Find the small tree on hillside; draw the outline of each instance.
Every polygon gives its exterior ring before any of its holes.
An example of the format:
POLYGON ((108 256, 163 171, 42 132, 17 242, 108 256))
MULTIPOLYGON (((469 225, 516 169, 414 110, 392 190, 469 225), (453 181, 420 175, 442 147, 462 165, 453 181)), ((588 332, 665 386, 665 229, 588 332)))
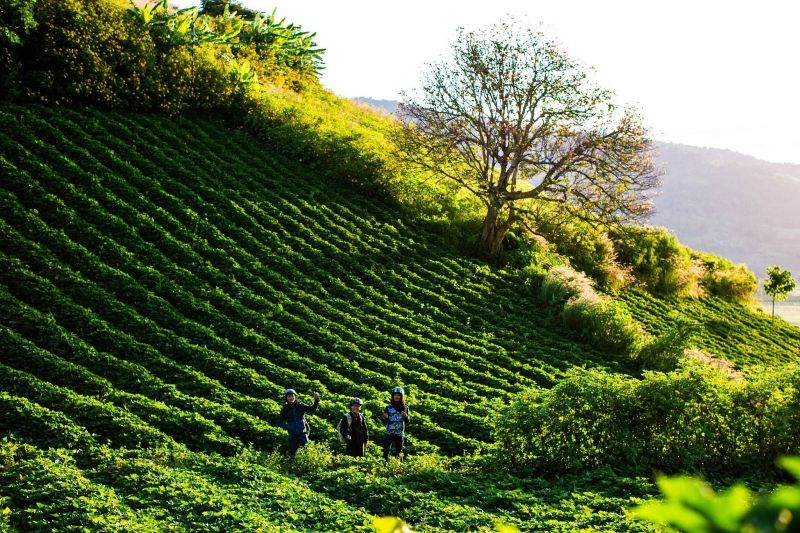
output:
POLYGON ((479 250, 490 257, 500 251, 506 233, 523 212, 518 201, 533 198, 559 204, 574 216, 605 224, 644 217, 652 210, 647 192, 658 185, 658 174, 649 155, 651 144, 637 114, 631 109, 617 111, 610 92, 590 85, 585 72, 541 34, 506 23, 475 31, 460 30, 448 58, 430 66, 423 78, 421 96, 404 100, 398 109, 404 125, 397 139, 400 156, 407 162, 440 178, 454 180, 480 198, 487 209, 479 237, 479 250))
POLYGON ((775 301, 781 301, 786 299, 791 291, 796 287, 796 283, 792 276, 791 272, 781 269, 778 265, 774 265, 767 268, 767 277, 764 282, 763 286, 765 291, 772 299, 772 318, 774 321, 775 311, 775 301))

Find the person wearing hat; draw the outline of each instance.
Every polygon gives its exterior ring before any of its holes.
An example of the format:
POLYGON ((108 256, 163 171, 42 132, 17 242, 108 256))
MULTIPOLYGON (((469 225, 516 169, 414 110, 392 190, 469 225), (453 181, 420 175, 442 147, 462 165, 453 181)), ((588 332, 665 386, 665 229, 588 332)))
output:
POLYGON ((350 412, 346 413, 339 425, 339 429, 342 440, 346 443, 346 455, 357 457, 363 457, 369 440, 366 418, 361 412, 362 402, 360 398, 355 397, 350 400, 350 412))
POLYGON ((313 413, 318 407, 320 395, 317 391, 313 393, 314 401, 313 405, 308 405, 297 400, 297 395, 295 389, 286 389, 284 395, 285 399, 285 403, 280 412, 279 425, 288 432, 288 443, 290 455, 294 456, 299 447, 309 444, 308 435, 310 428, 305 418, 306 413, 313 413))
POLYGON ((402 460, 403 456, 403 450, 405 425, 410 422, 410 416, 408 407, 404 401, 404 389, 401 387, 395 387, 391 392, 391 402, 384 410, 382 414, 383 419, 386 425, 383 442, 383 454, 384 460, 388 460, 391 448, 394 447, 394 454, 402 460))

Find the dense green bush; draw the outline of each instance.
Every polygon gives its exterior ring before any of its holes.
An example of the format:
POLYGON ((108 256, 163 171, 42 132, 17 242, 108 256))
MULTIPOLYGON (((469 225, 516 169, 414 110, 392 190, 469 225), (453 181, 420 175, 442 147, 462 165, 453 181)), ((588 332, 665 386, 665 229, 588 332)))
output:
POLYGON ((709 253, 693 251, 692 257, 703 265, 704 271, 702 279, 702 286, 708 293, 729 301, 751 306, 755 301, 755 295, 758 284, 756 276, 743 264, 735 265, 728 259, 709 253))
POLYGON ((636 355, 636 359, 642 369, 666 372, 675 370, 678 366, 693 337, 698 331, 698 324, 681 316, 672 316, 671 321, 671 326, 664 332, 657 337, 650 340, 636 355))
POLYGON ((224 47, 214 43, 204 43, 193 46, 170 46, 168 34, 148 31, 146 26, 128 10, 128 4, 120 0, 38 0, 33 11, 36 27, 23 41, 16 53, 19 68, 7 91, 12 98, 62 104, 86 104, 109 108, 166 112, 172 114, 188 109, 203 110, 223 110, 232 108, 242 90, 232 78, 230 64, 223 59, 224 47))
POLYGON ((496 420, 496 436, 499 448, 512 469, 526 468, 548 474, 576 471, 606 465, 625 471, 647 473, 654 469, 666 472, 691 471, 731 475, 772 472, 775 459, 782 454, 796 453, 800 435, 800 368, 793 366, 765 372, 746 381, 734 381, 714 370, 697 363, 686 362, 673 373, 645 373, 643 380, 595 371, 570 371, 566 377, 550 390, 532 390, 510 404, 496 420))
POLYGON ((680 244, 677 238, 665 228, 641 227, 629 226, 612 234, 612 238, 616 246, 620 261, 631 268, 635 278, 652 292, 658 295, 684 297, 701 295, 700 282, 703 271, 692 259, 688 248, 680 244))
POLYGON ((632 357, 646 340, 646 334, 624 305, 599 294, 594 289, 593 281, 583 273, 577 272, 567 265, 560 265, 549 270, 541 283, 540 298, 551 305, 563 305, 562 316, 566 325, 577 333, 582 338, 606 351, 624 354, 632 357))
POLYGON ((625 307, 619 303, 609 299, 592 300, 582 299, 574 299, 565 304, 563 313, 565 324, 580 333, 581 338, 604 350, 615 353, 630 354, 635 353, 644 341, 644 331, 625 307))

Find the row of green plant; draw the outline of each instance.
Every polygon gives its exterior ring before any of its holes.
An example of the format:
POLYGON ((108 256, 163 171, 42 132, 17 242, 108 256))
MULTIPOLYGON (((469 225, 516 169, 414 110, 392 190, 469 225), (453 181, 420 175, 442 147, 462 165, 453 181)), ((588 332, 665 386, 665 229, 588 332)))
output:
MULTIPOLYGON (((101 268, 97 268, 96 269, 97 265, 91 265, 95 271, 99 273, 102 273, 105 269, 101 268)), ((81 233, 87 234, 91 234, 91 232, 87 232, 85 228, 81 228, 81 233)), ((86 299, 86 294, 83 294, 79 296, 86 299)), ((63 207, 59 208, 59 210, 63 213, 64 211, 63 207)), ((125 291, 130 292, 130 288, 126 289, 125 290, 125 291)), ((45 195, 41 195, 40 198, 45 197, 45 195)), ((84 291, 85 293, 86 286, 84 286, 84 291)), ((128 327, 130 327, 130 324, 128 324, 128 327)), ((87 267, 90 266, 90 265, 87 265, 87 267)), ((76 293, 76 297, 78 296, 76 293)))
POLYGON ((248 453, 235 457, 195 454, 179 449, 118 450, 102 445, 87 450, 41 449, 19 441, 4 439, 0 444, 2 490, 10 524, 19 529, 86 529, 98 531, 267 530, 299 531, 312 529, 322 531, 367 530, 372 517, 362 510, 309 489, 303 482, 253 460, 248 453))
MULTIPOLYGON (((4 106, 0 134, 2 281, 0 325, 10 351, 2 373, 14 392, 0 402, 4 431, 20 425, 20 439, 41 446, 95 449, 119 428, 149 427, 175 450, 197 449, 181 480, 213 470, 212 483, 245 483, 247 498, 282 500, 254 478, 285 473, 301 477, 310 497, 332 498, 363 515, 396 513, 420 529, 492 528, 496 521, 533 529, 632 528, 622 509, 636 503, 629 494, 637 484, 617 479, 611 471, 583 482, 567 481, 550 491, 551 482, 509 475, 538 468, 532 463, 509 465, 502 452, 473 460, 428 457, 404 472, 404 466, 383 467, 374 444, 366 461, 354 464, 330 453, 334 422, 351 394, 363 395, 370 420, 383 406, 388 386, 406 384, 416 421, 410 428, 413 453, 487 448, 499 409, 524 390, 546 394, 538 385, 558 386, 571 366, 636 370, 636 361, 621 363, 615 353, 590 347, 562 323, 560 307, 541 302, 516 285, 526 274, 513 269, 495 269, 464 257, 432 228, 406 219, 383 200, 350 194, 326 179, 309 183, 294 162, 259 148, 247 135, 198 119, 177 120, 93 111, 4 106), (283 386, 322 391, 325 401, 312 422, 318 442, 290 466, 277 457, 244 450, 246 446, 269 451, 281 445, 284 436, 274 425, 283 386), (82 429, 84 404, 107 414, 89 434, 82 429), (217 469, 228 459, 254 453, 239 471, 217 469), (130 412, 118 411, 130 399, 130 412)), ((82 455, 77 463, 84 478, 114 489, 118 496, 168 528, 195 521, 199 508, 210 524, 236 524, 200 503, 186 505, 175 519, 165 509, 172 487, 140 497, 132 487, 140 471, 97 473, 100 458, 82 455)), ((742 314, 742 329, 752 350, 776 349, 776 358, 797 349, 791 336, 780 345, 756 315, 742 314)), ((734 306, 711 299, 687 302, 686 316, 700 315, 700 330, 734 306)), ((676 344, 663 334, 674 324, 671 301, 653 298, 652 312, 660 327, 649 331, 666 346, 676 344)), ((52 524, 71 524, 74 517, 52 507, 52 524)), ((11 505, 13 524, 25 521, 22 502, 11 505)), ((115 463, 126 463, 127 449, 110 451, 115 463)), ((318 529, 335 528, 332 521, 318 516, 318 529)), ((136 445, 117 434, 115 446, 136 445)))
POLYGON ((645 329, 649 333, 655 336, 661 335, 673 328, 675 316, 689 317, 697 326, 692 337, 691 345, 719 358, 729 361, 744 372, 750 367, 780 362, 788 363, 796 360, 797 346, 800 341, 800 330, 784 321, 771 321, 767 314, 760 312, 751 312, 740 306, 716 297, 706 297, 700 300, 690 299, 668 299, 658 298, 641 289, 629 289, 620 293, 616 298, 645 329))

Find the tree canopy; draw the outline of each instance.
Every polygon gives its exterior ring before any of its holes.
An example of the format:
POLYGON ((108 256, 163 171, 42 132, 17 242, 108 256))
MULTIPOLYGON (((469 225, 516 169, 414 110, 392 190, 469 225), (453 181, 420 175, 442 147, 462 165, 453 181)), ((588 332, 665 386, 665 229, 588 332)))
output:
POLYGON ((498 252, 507 231, 524 211, 517 202, 531 198, 558 204, 575 216, 603 224, 645 217, 652 209, 648 192, 658 185, 658 173, 649 154, 651 143, 636 111, 631 108, 617 109, 612 92, 592 85, 585 70, 543 35, 512 21, 475 31, 459 30, 449 56, 430 65, 423 76, 421 92, 402 101, 398 112, 404 123, 397 140, 401 158, 441 179, 454 180, 480 198, 487 208, 478 247, 489 256, 498 252))
POLYGON ((772 314, 774 319, 775 300, 781 301, 787 298, 790 292, 796 287, 796 283, 790 271, 781 269, 778 265, 774 265, 767 268, 767 278, 764 282, 763 286, 765 291, 772 299, 772 314))

